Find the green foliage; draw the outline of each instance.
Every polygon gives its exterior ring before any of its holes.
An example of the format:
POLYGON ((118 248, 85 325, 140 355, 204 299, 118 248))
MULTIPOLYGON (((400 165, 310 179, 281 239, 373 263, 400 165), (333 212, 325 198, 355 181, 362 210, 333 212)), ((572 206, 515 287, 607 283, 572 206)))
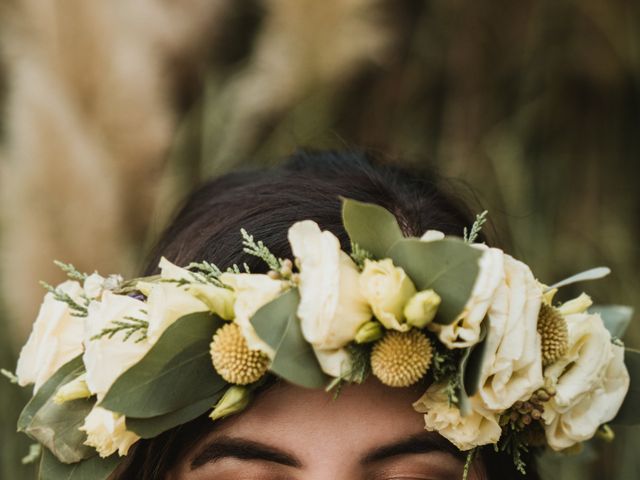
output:
POLYGON ((519 473, 526 476, 526 463, 523 457, 528 453, 529 449, 527 445, 523 441, 520 432, 513 429, 508 428, 503 430, 503 432, 499 442, 494 447, 496 451, 506 452, 507 454, 511 455, 513 463, 519 473))
POLYGON ((325 388, 326 391, 334 391, 334 399, 338 396, 344 383, 347 382, 361 384, 367 379, 371 372, 370 362, 371 344, 359 344, 351 343, 345 347, 351 357, 351 365, 349 369, 344 372, 338 377, 332 380, 325 388))
POLYGON ((274 300, 260 308, 250 320, 260 338, 276 351, 269 371, 294 384, 310 388, 320 388, 324 387, 328 379, 322 371, 311 346, 303 337, 299 320, 296 313, 300 298, 297 289, 292 288, 274 300))
POLYGON ((600 314, 604 324, 607 329, 611 334, 613 338, 618 339, 622 338, 631 322, 634 312, 631 307, 622 305, 595 305, 589 308, 589 312, 600 314))
POLYGON ((482 252, 458 239, 447 238, 439 241, 426 242, 415 239, 404 239, 397 242, 393 245, 388 253, 395 265, 403 268, 407 274, 413 281, 418 291, 432 289, 443 299, 434 322, 445 324, 449 324, 454 321, 463 310, 471 294, 479 269, 478 263, 482 252))
POLYGON ((178 410, 159 416, 147 418, 141 418, 127 417, 126 422, 127 428, 143 438, 152 438, 172 428, 190 421, 198 417, 211 409, 214 404, 218 401, 225 391, 224 387, 214 394, 204 398, 178 410))
POLYGON ((262 241, 255 241, 253 235, 249 235, 245 229, 241 229, 243 249, 244 252, 257 257, 263 260, 268 265, 271 270, 278 271, 282 270, 282 260, 275 257, 265 245, 262 241))
POLYGON ((463 415, 469 414, 471 410, 469 398, 476 393, 480 386, 479 382, 487 344, 486 339, 489 319, 487 317, 482 324, 478 343, 464 350, 460 362, 458 371, 459 379, 459 405, 463 415))
POLYGON ((79 463, 65 464, 58 461, 55 457, 45 450, 43 453, 40 466, 38 480, 107 480, 110 475, 115 471, 121 460, 116 454, 104 459, 96 455, 79 463))
POLYGON ((167 329, 142 360, 121 375, 112 386, 101 403, 104 408, 124 414, 128 417, 147 418, 161 416, 184 408, 200 400, 212 396, 221 390, 226 384, 213 368, 209 351, 209 345, 215 331, 222 325, 223 321, 217 317, 208 313, 194 313, 180 318, 167 329))
POLYGON ((46 382, 42 385, 36 394, 24 408, 18 421, 18 430, 25 433, 48 448, 59 460, 66 463, 77 462, 95 454, 95 450, 83 444, 86 438, 86 434, 78 429, 84 422, 86 416, 94 405, 94 400, 81 399, 58 404, 53 401, 53 397, 59 387, 73 380, 84 372, 84 366, 80 355, 63 366, 46 382))
POLYGON ((472 449, 467 452, 467 453, 463 470, 463 475, 462 480, 467 480, 470 472, 471 467, 477 451, 477 447, 472 449))
POLYGON ((353 260, 361 270, 364 266, 365 260, 369 259, 369 260, 373 259, 373 255, 371 253, 364 249, 358 244, 352 241, 351 242, 351 251, 350 255, 353 260))
POLYGON ((80 282, 84 282, 88 276, 88 274, 78 271, 73 264, 69 263, 65 263, 54 259, 54 264, 59 267, 62 271, 66 273, 71 280, 75 280, 80 282))
POLYGON ((342 216, 344 226, 352 243, 363 249, 377 259, 385 258, 387 252, 392 245, 403 238, 402 232, 394 215, 383 207, 373 204, 360 202, 350 199, 342 198, 342 216))
POLYGON ((481 231, 483 226, 487 220, 488 211, 486 210, 481 213, 477 215, 469 233, 466 227, 464 228, 463 233, 463 238, 466 243, 470 244, 474 243, 481 231))
POLYGON ((71 311, 71 315, 79 317, 86 317, 88 314, 88 306, 89 300, 85 298, 85 303, 81 304, 74 300, 70 295, 63 291, 59 288, 51 286, 45 282, 40 282, 43 287, 54 296, 55 300, 65 303, 68 305, 71 311))
POLYGON ((119 333, 123 334, 122 342, 126 342, 133 334, 138 335, 133 342, 138 343, 145 340, 147 337, 148 328, 149 324, 147 320, 140 319, 128 316, 123 318, 123 320, 116 320, 111 322, 112 327, 102 329, 101 332, 91 337, 91 340, 96 340, 106 336, 110 339, 119 333))

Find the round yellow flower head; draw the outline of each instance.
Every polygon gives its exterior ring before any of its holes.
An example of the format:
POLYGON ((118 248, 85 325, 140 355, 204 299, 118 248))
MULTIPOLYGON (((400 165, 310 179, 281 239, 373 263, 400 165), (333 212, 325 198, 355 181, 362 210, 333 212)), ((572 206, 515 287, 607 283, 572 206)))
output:
POLYGON ((256 350, 250 350, 245 339, 242 335, 239 325, 230 322, 217 330, 210 347, 210 351, 214 368, 221 376, 225 380, 230 383, 240 385, 246 385, 257 381, 266 373, 269 363, 269 358, 263 352, 256 350))
POLYGON ((559 359, 566 354, 568 347, 568 332, 566 322, 554 307, 542 303, 537 324, 537 329, 541 336, 543 363, 544 367, 554 363, 559 359))
POLYGON ((405 333, 391 330, 386 333, 384 337, 374 345, 371 355, 371 363, 372 373, 384 384, 394 387, 404 387, 412 385, 419 381, 427 372, 432 358, 432 346, 427 336, 415 328, 405 333))

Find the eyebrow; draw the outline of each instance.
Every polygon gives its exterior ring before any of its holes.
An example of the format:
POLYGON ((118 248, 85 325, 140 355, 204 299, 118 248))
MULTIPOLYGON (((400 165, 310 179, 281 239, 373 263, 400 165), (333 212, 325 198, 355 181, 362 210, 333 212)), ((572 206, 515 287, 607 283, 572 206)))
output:
MULTIPOLYGON (((264 461, 300 469, 304 465, 292 454, 266 444, 245 439, 223 436, 215 439, 204 448, 191 462, 191 470, 196 469, 206 464, 215 462, 225 458, 234 458, 242 460, 264 461)), ((427 453, 435 451, 448 453, 461 461, 463 454, 444 438, 436 434, 424 432, 374 449, 364 455, 359 462, 363 465, 367 465, 403 455, 427 453)))
POLYGON ((211 463, 224 458, 234 458, 242 460, 254 460, 270 462, 287 466, 298 468, 302 467, 302 463, 294 456, 286 452, 262 443, 244 439, 223 436, 217 438, 207 445, 194 459, 191 463, 191 469, 194 470, 208 463, 211 463))
POLYGON ((374 449, 368 453, 362 458, 360 463, 365 465, 386 460, 393 457, 411 454, 422 454, 436 451, 450 454, 456 458, 462 460, 464 456, 456 447, 440 435, 428 432, 424 432, 374 449))

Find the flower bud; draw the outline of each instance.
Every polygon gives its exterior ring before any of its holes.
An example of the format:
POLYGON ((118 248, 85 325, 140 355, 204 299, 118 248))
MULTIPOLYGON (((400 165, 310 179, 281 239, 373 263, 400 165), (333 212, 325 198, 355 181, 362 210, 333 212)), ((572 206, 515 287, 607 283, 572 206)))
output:
POLYGON ((393 329, 406 332, 409 328, 405 321, 403 309, 407 302, 416 292, 415 286, 402 268, 394 266, 392 260, 386 259, 379 261, 373 261, 367 259, 359 279, 360 289, 363 295, 371 307, 376 318, 388 329, 393 329))
POLYGON ((241 411, 249 404, 250 396, 250 392, 248 388, 236 385, 230 386, 216 405, 210 415, 211 420, 216 420, 241 411))
POLYGON ((86 382, 86 374, 84 374, 59 388, 53 398, 53 400, 56 404, 60 405, 66 402, 83 398, 88 398, 92 395, 86 382))
POLYGON ((441 297, 434 291, 432 289, 421 291, 412 296, 403 309, 408 324, 418 328, 423 328, 432 321, 435 317, 441 302, 441 297))
POLYGON ((375 341, 381 338, 384 332, 382 325, 376 321, 369 321, 362 325, 358 330, 355 336, 355 342, 359 344, 367 343, 375 341))

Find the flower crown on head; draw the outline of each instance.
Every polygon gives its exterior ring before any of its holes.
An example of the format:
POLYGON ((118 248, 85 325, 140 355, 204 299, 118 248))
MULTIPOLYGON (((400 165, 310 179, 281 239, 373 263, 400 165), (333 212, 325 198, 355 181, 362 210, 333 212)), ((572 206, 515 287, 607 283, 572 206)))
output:
POLYGON ((276 258, 265 245, 242 230, 244 252, 264 259, 271 271, 258 275, 236 265, 224 272, 206 261, 181 268, 162 258, 159 275, 126 281, 119 276, 86 275, 67 264, 59 264, 71 279, 48 290, 30 337, 21 352, 15 376, 9 375, 22 386, 34 383, 33 396, 19 418, 18 428, 38 442, 30 457, 37 458, 42 444, 41 478, 104 480, 114 471, 131 446, 141 438, 150 438, 209 412, 214 420, 242 410, 269 373, 299 386, 337 391, 342 383, 362 383, 370 374, 389 387, 406 387, 424 380, 429 386, 412 408, 424 413, 425 429, 441 434, 471 457, 477 447, 489 444, 512 454, 517 468, 524 472, 523 452, 540 446, 562 451, 592 438, 599 431, 610 433, 609 424, 640 423, 640 412, 632 405, 640 400, 640 352, 625 349, 620 339, 631 318, 628 307, 594 307, 586 294, 562 304, 552 302, 558 287, 607 275, 608 268, 592 269, 550 287, 538 282, 527 265, 498 250, 475 242, 487 214, 481 214, 463 239, 428 230, 421 238, 404 238, 393 214, 381 207, 343 198, 343 223, 352 243, 351 254, 344 253, 336 236, 308 220, 296 223, 287 232, 294 260, 276 258))

